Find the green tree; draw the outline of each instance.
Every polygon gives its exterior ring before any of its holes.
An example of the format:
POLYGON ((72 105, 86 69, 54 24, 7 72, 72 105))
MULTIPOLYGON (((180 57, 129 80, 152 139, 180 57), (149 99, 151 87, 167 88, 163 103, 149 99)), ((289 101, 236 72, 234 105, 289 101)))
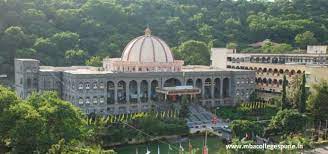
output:
POLYGON ((209 49, 205 43, 203 42, 192 40, 190 40, 183 43, 177 48, 174 50, 179 59, 183 59, 187 65, 209 65, 210 61, 210 53, 209 49))
POLYGON ((64 139, 68 142, 75 140, 81 140, 90 135, 90 130, 87 126, 84 118, 78 108, 69 103, 59 99, 55 93, 51 92, 46 92, 42 94, 32 94, 27 101, 19 100, 14 94, 14 93, 4 88, 0 87, 0 102, 2 109, 0 119, 1 124, 0 129, 1 140, 0 144, 4 144, 9 147, 13 153, 31 153, 35 152, 44 153, 50 148, 50 146, 59 142, 59 140, 64 139))
POLYGON ((296 109, 299 108, 300 100, 301 89, 302 81, 302 76, 300 75, 296 75, 292 77, 289 83, 289 85, 287 91, 287 99, 291 107, 296 109))
POLYGON ((272 119, 270 122, 268 127, 266 128, 265 133, 267 135, 277 134, 279 133, 286 134, 302 132, 307 120, 307 117, 306 117, 295 110, 291 110, 285 109, 278 111, 278 113, 272 119))
POLYGON ((237 49, 238 48, 238 44, 233 42, 231 42, 227 44, 226 47, 226 48, 231 49, 237 49))
POLYGON ((13 91, 9 90, 10 89, 5 88, 0 85, 0 123, 1 123, 0 128, 0 145, 5 142, 5 140, 9 134, 7 133, 6 133, 11 125, 10 125, 9 121, 15 119, 7 119, 6 117, 9 111, 10 106, 19 103, 20 101, 13 91))
POLYGON ((276 45, 275 45, 272 50, 272 53, 290 53, 293 49, 293 47, 289 44, 284 43, 276 45))
POLYGON ((58 46, 59 51, 56 52, 64 52, 68 50, 73 49, 79 46, 79 40, 80 42, 79 34, 71 32, 61 32, 53 35, 50 39, 51 42, 56 44, 57 48, 58 46))
MULTIPOLYGON (((232 131, 232 134, 239 139, 241 139, 247 136, 252 137, 252 135, 258 135, 262 132, 259 130, 261 130, 259 126, 256 122, 247 120, 235 120, 231 122, 230 127, 232 131)), ((247 138, 250 139, 252 138, 247 138)))
POLYGON ((282 90, 281 103, 281 108, 282 110, 288 108, 289 106, 287 98, 287 93, 286 95, 287 91, 286 90, 287 86, 287 82, 286 75, 284 75, 283 80, 282 90))
POLYGON ((65 59, 67 64, 70 65, 80 65, 84 64, 84 62, 87 56, 87 53, 85 51, 78 49, 79 50, 74 50, 70 49, 72 50, 67 50, 65 53, 65 59))
POLYGON ((183 95, 181 99, 180 111, 179 116, 183 118, 187 118, 189 115, 189 111, 188 107, 190 103, 189 104, 187 96, 183 95))
POLYGON ((90 57, 90 58, 86 60, 85 64, 89 66, 93 66, 98 67, 102 66, 102 60, 100 56, 94 56, 90 57))
POLYGON ((317 39, 315 38, 314 33, 310 32, 311 31, 306 31, 306 32, 298 34, 295 37, 295 43, 299 45, 302 48, 306 48, 308 44, 309 45, 315 45, 317 43, 317 39))
POLYGON ((37 55, 42 63, 44 63, 48 65, 59 65, 60 63, 58 62, 59 60, 55 58, 59 57, 59 53, 57 53, 58 49, 55 43, 51 42, 49 38, 37 38, 33 46, 33 49, 35 49, 37 53, 37 55))
POLYGON ((313 86, 314 91, 310 94, 307 104, 308 104, 309 111, 311 111, 311 114, 314 116, 315 120, 327 120, 328 118, 328 82, 326 81, 322 81, 318 84, 314 85, 313 86))
POLYGON ((13 65, 14 59, 16 55, 16 51, 20 48, 27 46, 28 38, 28 37, 24 32, 22 28, 17 26, 11 26, 4 30, 4 31, 1 37, 2 52, 0 52, 0 56, 3 57, 3 62, 0 61, 1 66, 3 66, 5 65, 6 67, 0 69, 4 69, 2 71, 11 75, 12 72, 13 74, 13 65))
POLYGON ((106 150, 102 149, 100 146, 88 146, 81 142, 75 140, 69 143, 65 142, 64 138, 57 143, 58 144, 53 144, 49 150, 48 150, 47 154, 70 154, 74 153, 85 154, 118 154, 114 151, 112 150, 106 150))
POLYGON ((299 102, 299 106, 298 108, 300 113, 304 113, 306 109, 306 102, 307 98, 306 87, 306 77, 305 73, 303 73, 302 78, 302 84, 300 86, 300 95, 299 102))

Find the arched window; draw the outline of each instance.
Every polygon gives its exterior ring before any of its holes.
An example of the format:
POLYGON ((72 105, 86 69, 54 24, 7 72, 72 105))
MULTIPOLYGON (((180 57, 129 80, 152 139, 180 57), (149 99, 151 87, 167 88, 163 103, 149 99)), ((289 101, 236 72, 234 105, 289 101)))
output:
POLYGON ((98 87, 97 82, 94 82, 93 85, 93 89, 97 89, 98 87))
POLYGON ((79 99, 79 104, 83 104, 83 98, 81 96, 79 99))
POLYGON ((85 87, 86 89, 90 89, 90 83, 87 82, 85 87))
POLYGON ((80 81, 78 89, 83 89, 83 83, 81 82, 80 81))
POLYGON ((96 104, 98 103, 98 100, 97 96, 94 96, 93 99, 93 103, 96 104))

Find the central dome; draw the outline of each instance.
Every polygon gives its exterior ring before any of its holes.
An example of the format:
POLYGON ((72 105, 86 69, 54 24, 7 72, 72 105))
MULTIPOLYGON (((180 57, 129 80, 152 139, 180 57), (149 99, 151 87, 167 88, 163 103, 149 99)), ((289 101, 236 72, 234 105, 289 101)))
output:
POLYGON ((159 38, 150 34, 152 33, 148 27, 145 31, 145 35, 137 37, 128 43, 123 52, 121 59, 123 61, 135 62, 146 63, 163 63, 172 63, 174 60, 172 53, 169 47, 164 41, 159 38))

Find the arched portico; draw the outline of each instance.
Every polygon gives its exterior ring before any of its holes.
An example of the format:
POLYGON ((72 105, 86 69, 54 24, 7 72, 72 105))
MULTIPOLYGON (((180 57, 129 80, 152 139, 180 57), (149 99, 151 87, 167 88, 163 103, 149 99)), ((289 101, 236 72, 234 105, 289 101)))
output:
POLYGON ((117 85, 117 97, 118 103, 123 104, 125 104, 127 102, 126 95, 127 97, 126 92, 127 89, 126 88, 126 83, 123 81, 119 81, 117 85))
POLYGON ((108 81, 107 84, 107 104, 114 104, 116 99, 115 98, 115 85, 113 81, 108 81))
POLYGON ((230 95, 230 79, 228 78, 224 78, 223 81, 223 98, 229 97, 230 95))
POLYGON ((167 80, 164 82, 164 87, 172 87, 181 86, 182 85, 180 80, 175 78, 171 78, 167 80))
POLYGON ((138 96, 139 98, 138 91, 138 86, 136 81, 134 80, 133 80, 129 82, 129 101, 132 103, 137 103, 138 101, 138 96))
POLYGON ((140 84, 140 99, 142 103, 143 103, 147 102, 149 98, 148 99, 149 94, 148 96, 149 91, 148 86, 149 88, 148 83, 146 80, 142 80, 140 84))

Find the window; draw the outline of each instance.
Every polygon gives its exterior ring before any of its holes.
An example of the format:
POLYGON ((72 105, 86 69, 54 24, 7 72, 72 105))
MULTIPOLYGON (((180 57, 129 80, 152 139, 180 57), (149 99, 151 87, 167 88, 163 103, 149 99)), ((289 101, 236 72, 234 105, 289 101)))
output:
POLYGON ((104 83, 102 82, 101 81, 99 85, 100 89, 103 89, 104 87, 104 83))
POLYGON ((86 89, 90 89, 90 84, 88 83, 86 83, 86 89))
POLYGON ((97 96, 94 96, 93 99, 93 103, 96 104, 98 103, 97 96))
POLYGON ((94 82, 93 85, 93 89, 97 89, 98 87, 96 82, 94 82))
POLYGON ((83 89, 83 83, 79 83, 79 85, 78 89, 83 89))
POLYGON ((79 104, 83 104, 83 98, 80 97, 79 100, 79 104))
POLYGON ((90 98, 88 97, 86 97, 86 104, 89 104, 90 102, 90 98))
POLYGON ((100 98, 100 103, 104 103, 104 97, 102 95, 100 98))

